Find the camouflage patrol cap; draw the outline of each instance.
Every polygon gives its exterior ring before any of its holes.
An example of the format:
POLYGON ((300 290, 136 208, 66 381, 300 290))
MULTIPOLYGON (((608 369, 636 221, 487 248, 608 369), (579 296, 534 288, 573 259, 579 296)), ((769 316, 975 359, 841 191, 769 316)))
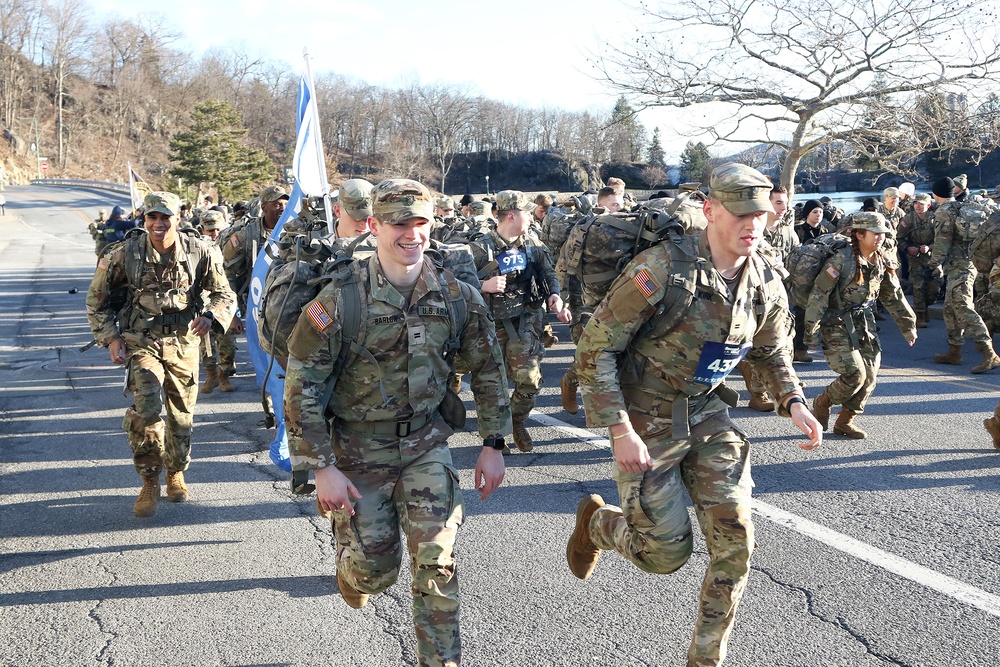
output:
POLYGON ((168 192, 158 191, 154 191, 149 193, 145 196, 143 206, 145 213, 160 212, 170 216, 175 216, 179 212, 181 203, 179 197, 175 194, 168 192))
POLYGON ((496 194, 496 208, 498 213, 512 210, 531 211, 535 208, 534 202, 526 195, 522 192, 513 190, 505 190, 496 194))
POLYGON ((932 198, 930 194, 925 193, 921 193, 914 196, 914 201, 929 204, 932 202, 932 198))
POLYGON ((201 215, 201 226, 203 230, 210 231, 222 229, 228 226, 225 216, 220 211, 209 210, 201 215))
POLYGON ((861 231, 869 231, 877 233, 889 234, 892 231, 884 216, 876 212, 860 212, 852 214, 851 220, 851 229, 861 231))
POLYGON ((372 191, 373 209, 373 215, 385 224, 399 224, 413 218, 423 218, 429 221, 434 221, 434 211, 432 197, 428 189, 417 181, 406 179, 388 179, 380 182, 372 191))
POLYGON ((367 180, 358 178, 345 181, 340 185, 338 196, 338 204, 345 209, 353 220, 362 221, 373 215, 372 202, 372 192, 374 185, 367 180))
POLYGON ((435 208, 443 210, 455 210, 455 204, 454 200, 450 196, 443 195, 436 198, 435 203, 435 208))
POLYGON ((739 216, 764 212, 775 213, 770 200, 770 194, 773 186, 770 180, 758 171, 746 165, 735 163, 726 163, 713 170, 709 182, 710 197, 722 203, 723 207, 733 214, 739 216))
POLYGON ((899 198, 899 189, 895 187, 886 187, 883 193, 884 197, 893 198, 899 198))
POLYGON ((289 200, 289 195, 283 187, 276 185, 266 187, 262 190, 259 196, 260 204, 272 202, 282 199, 289 200))
POLYGON ((99 211, 99 215, 107 215, 107 210, 105 209, 100 209, 99 211))
POLYGON ((492 205, 486 201, 477 200, 470 203, 469 206, 470 215, 476 216, 477 215, 489 215, 492 209, 492 205))

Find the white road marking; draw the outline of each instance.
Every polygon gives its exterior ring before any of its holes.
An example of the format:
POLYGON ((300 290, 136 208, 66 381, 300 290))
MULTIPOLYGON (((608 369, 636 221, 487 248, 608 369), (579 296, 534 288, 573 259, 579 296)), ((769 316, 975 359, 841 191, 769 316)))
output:
MULTIPOLYGON (((1000 597, 875 547, 754 498, 752 511, 762 518, 816 540, 833 548, 969 605, 994 616, 1000 617, 1000 597)), ((535 411, 530 414, 530 418, 545 425, 562 431, 588 444, 601 448, 610 449, 609 439, 595 435, 588 430, 570 425, 550 415, 535 411)))

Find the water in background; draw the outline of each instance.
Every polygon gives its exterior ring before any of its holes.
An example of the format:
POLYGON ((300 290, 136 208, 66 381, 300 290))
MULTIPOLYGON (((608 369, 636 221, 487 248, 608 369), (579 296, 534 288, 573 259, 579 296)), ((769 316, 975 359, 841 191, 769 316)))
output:
MULTIPOLYGON (((857 191, 849 192, 815 193, 806 194, 802 193, 796 194, 794 204, 802 203, 814 198, 818 200, 824 196, 829 196, 835 206, 839 207, 847 213, 855 212, 860 210, 863 200, 869 197, 874 197, 879 204, 883 203, 883 190, 864 192, 857 191)), ((921 190, 917 190, 918 195, 921 190)))

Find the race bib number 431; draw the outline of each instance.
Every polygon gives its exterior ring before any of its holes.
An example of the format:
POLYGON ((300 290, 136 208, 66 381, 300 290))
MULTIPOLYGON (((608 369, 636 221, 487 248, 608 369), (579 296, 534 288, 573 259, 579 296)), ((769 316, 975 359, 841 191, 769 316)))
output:
POLYGON ((508 249, 497 256, 497 261, 499 265, 499 272, 504 275, 517 271, 522 271, 526 270, 527 260, 525 253, 515 249, 508 249))
POLYGON ((721 382, 739 363, 750 349, 753 346, 749 343, 742 345, 713 342, 705 342, 694 377, 692 382, 713 386, 721 382))

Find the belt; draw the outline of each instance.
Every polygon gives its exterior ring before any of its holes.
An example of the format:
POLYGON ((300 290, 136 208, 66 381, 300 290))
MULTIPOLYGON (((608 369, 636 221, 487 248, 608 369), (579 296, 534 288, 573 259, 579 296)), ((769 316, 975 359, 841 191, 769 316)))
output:
POLYGON ((394 435, 398 437, 405 437, 422 428, 431 420, 429 414, 412 417, 409 421, 372 421, 352 422, 344 420, 336 420, 345 429, 361 433, 380 435, 394 435))
POLYGON ((133 325, 140 329, 147 329, 154 333, 162 335, 174 335, 182 332, 180 330, 186 330, 195 317, 194 309, 190 308, 186 310, 174 313, 145 317, 139 316, 133 325))
POLYGON ((707 393, 690 396, 680 393, 668 397, 655 395, 636 387, 622 387, 621 390, 627 407, 655 417, 671 419, 673 437, 687 439, 690 435, 689 417, 692 412, 700 410, 714 394, 730 407, 735 407, 738 400, 738 393, 724 384, 720 384, 707 393))

